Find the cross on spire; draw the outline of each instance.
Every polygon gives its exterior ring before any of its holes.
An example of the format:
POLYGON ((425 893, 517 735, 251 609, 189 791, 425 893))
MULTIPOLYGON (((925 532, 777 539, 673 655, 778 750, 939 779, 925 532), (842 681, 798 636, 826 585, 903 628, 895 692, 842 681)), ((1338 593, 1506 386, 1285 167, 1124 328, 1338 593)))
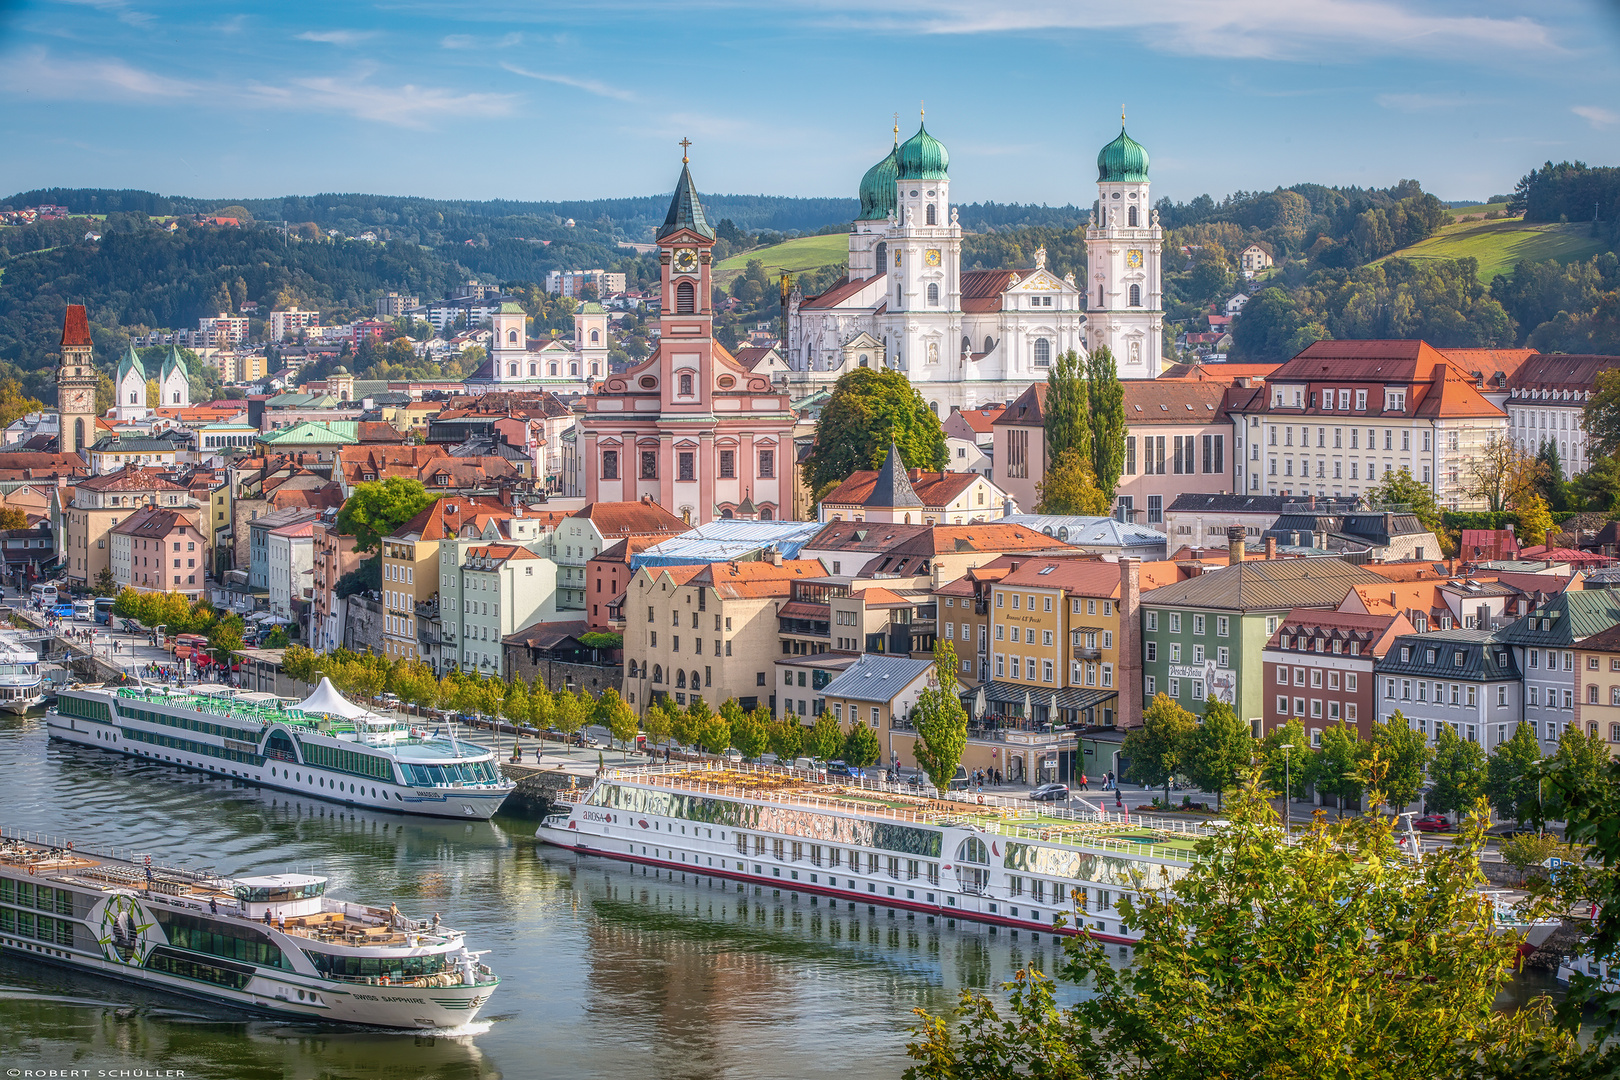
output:
POLYGON ((919 105, 920 119, 925 119, 925 102, 920 99, 919 105))
POLYGON ((692 145, 689 139, 683 138, 678 145, 681 145, 683 149, 683 165, 689 163, 689 159, 687 153, 688 148, 692 145))
POLYGON ((1126 116, 1126 108, 1124 103, 1122 103, 1121 108, 1121 117, 1122 125, 1124 124, 1126 116))
POLYGON ((893 132, 896 145, 898 145, 898 113, 897 111, 893 114, 894 122, 893 132))

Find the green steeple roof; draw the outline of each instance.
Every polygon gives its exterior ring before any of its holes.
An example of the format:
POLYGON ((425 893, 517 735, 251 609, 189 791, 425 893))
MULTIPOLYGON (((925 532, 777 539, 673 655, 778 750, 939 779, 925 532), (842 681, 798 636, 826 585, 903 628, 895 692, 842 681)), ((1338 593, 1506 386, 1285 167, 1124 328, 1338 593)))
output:
POLYGON ((143 383, 147 377, 142 362, 132 343, 126 354, 120 362, 117 373, 116 382, 121 383, 128 372, 132 370, 137 373, 143 383))
POLYGON ((1099 182, 1143 182, 1148 180, 1149 156, 1145 149, 1127 135, 1122 123, 1120 135, 1099 152, 1098 161, 1099 182))
POLYGON ((664 224, 657 232, 656 238, 660 240, 681 230, 685 229, 711 240, 715 238, 715 232, 707 221, 687 165, 683 162, 683 168, 664 224))
POLYGON ((896 136, 896 144, 886 156, 868 170, 861 180, 859 191, 860 206, 859 221, 886 220, 896 207, 896 185, 899 175, 898 155, 899 151, 898 140, 896 136))
POLYGON ((171 371, 179 370, 182 374, 186 374, 186 369, 175 346, 171 346, 171 350, 161 366, 160 380, 166 381, 171 371))
POLYGON ((920 124, 918 132, 898 148, 899 178, 904 179, 930 180, 947 179, 949 156, 945 147, 928 133, 925 126, 920 124))

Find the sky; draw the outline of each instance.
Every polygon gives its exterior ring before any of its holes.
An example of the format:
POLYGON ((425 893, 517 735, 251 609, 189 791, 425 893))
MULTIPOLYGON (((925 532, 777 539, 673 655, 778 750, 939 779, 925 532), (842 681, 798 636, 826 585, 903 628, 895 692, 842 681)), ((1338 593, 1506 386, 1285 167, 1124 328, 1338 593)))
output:
POLYGON ((853 197, 863 172, 888 151, 896 112, 904 140, 925 112, 928 130, 949 148, 953 200, 1090 204, 1097 151, 1125 126, 1150 151, 1154 194, 1179 200, 1307 182, 1384 186, 1411 177, 1445 200, 1498 195, 1546 159, 1620 165, 1620 0, 1157 0, 1150 4, 1094 0, 801 0, 793 5, 744 0, 479 0, 475 3, 276 0, 0 0, 0 195, 45 186, 133 188, 212 198, 358 192, 447 198, 582 199, 671 191, 686 138, 699 191, 853 197))

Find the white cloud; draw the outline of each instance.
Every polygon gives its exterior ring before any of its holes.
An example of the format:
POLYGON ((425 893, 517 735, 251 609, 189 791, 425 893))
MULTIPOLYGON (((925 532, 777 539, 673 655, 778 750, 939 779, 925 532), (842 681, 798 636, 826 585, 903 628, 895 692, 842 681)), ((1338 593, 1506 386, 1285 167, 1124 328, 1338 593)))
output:
POLYGON ((1605 108, 1593 106, 1574 106, 1570 111, 1588 121, 1594 128, 1605 128, 1620 123, 1620 114, 1605 108))
POLYGON ((426 128, 445 116, 500 116, 510 113, 515 100, 513 95, 461 92, 443 88, 413 85, 387 86, 369 82, 366 77, 347 79, 328 76, 294 78, 285 86, 258 85, 251 88, 250 93, 260 104, 293 109, 315 109, 348 114, 358 118, 411 128, 426 128))
POLYGON ((0 78, 10 90, 37 99, 96 100, 120 99, 175 100, 192 96, 199 88, 196 84, 142 70, 119 60, 59 60, 43 49, 38 49, 0 70, 0 78))
POLYGON ((374 31, 333 30, 331 31, 306 31, 296 35, 299 40, 338 45, 348 45, 357 43, 375 36, 374 31))
POLYGON ((1381 107, 1395 111, 1410 112, 1433 111, 1485 104, 1485 100, 1455 93, 1432 93, 1415 92, 1411 93, 1386 93, 1378 95, 1377 102, 1381 107))
POLYGON ((559 74, 531 71, 510 63, 502 63, 502 67, 509 72, 527 78, 550 82, 575 88, 602 97, 625 101, 633 100, 634 96, 630 91, 591 79, 585 79, 559 74))
POLYGON ((133 9, 126 0, 60 0, 62 2, 91 7, 101 12, 114 15, 120 21, 130 25, 143 26, 153 22, 155 18, 152 14, 133 9))

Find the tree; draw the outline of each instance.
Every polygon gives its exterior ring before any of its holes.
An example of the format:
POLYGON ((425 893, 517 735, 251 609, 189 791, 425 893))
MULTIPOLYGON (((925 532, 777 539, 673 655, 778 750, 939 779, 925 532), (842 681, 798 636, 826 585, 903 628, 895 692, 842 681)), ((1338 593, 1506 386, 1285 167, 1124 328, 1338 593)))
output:
POLYGON ((801 753, 808 730, 794 715, 788 714, 778 721, 772 721, 767 724, 770 750, 776 757, 779 764, 791 764, 801 753))
POLYGON ((528 717, 530 724, 539 732, 539 737, 543 742, 547 731, 555 726, 556 703, 554 697, 538 673, 530 685, 528 697, 529 709, 528 717))
POLYGON ((1090 464, 1081 450, 1072 448, 1064 451, 1049 465, 1042 480, 1037 483, 1039 499, 1035 512, 1044 514, 1097 516, 1108 514, 1112 507, 1112 495, 1099 486, 1090 464))
POLYGON ((843 734, 841 726, 831 713, 824 710, 817 718, 809 730, 805 741, 805 748, 812 757, 825 761, 834 758, 841 748, 843 741, 843 734))
POLYGON ((638 731, 637 717, 615 687, 608 687, 597 700, 594 712, 594 721, 608 730, 611 738, 626 748, 638 731))
POLYGON ((1557 444, 1553 439, 1543 440, 1536 458, 1539 478, 1538 487, 1542 496, 1553 511, 1560 512, 1570 511, 1570 490, 1557 444))
POLYGON ((730 725, 730 735, 731 745, 741 753, 746 760, 755 760, 770 746, 771 732, 769 724, 755 711, 743 712, 739 709, 737 717, 730 725))
POLYGON ((689 717, 692 724, 694 743, 710 754, 720 754, 731 745, 731 722, 726 713, 726 704, 733 707, 735 716, 741 718, 743 714, 733 698, 724 704, 720 714, 709 711, 700 696, 694 696, 689 706, 689 717))
POLYGON ((844 739, 843 750, 843 760, 850 765, 863 768, 878 763, 882 754, 882 749, 875 731, 857 719, 844 739))
MULTIPOLYGON (((502 714, 515 725, 528 724, 530 711, 527 685, 519 678, 513 678, 507 685, 504 701, 501 710, 502 714)), ((400 694, 408 700, 412 700, 405 695, 400 694)))
POLYGON ((1359 797, 1364 787, 1363 771, 1366 744, 1361 742, 1357 729, 1342 721, 1323 730, 1320 754, 1315 758, 1312 780, 1317 792, 1336 797, 1338 814, 1342 819, 1344 800, 1359 797))
POLYGON ((1425 769, 1433 756, 1424 735, 1415 729, 1398 709, 1387 723, 1374 721, 1371 728, 1370 746, 1376 752, 1383 771, 1378 783, 1370 785, 1383 794, 1389 807, 1398 812, 1417 799, 1424 785, 1425 769))
POLYGON ((572 736, 583 728, 589 715, 590 704, 567 687, 557 690, 553 696, 553 726, 567 738, 572 736))
POLYGON ((1499 844, 1499 852, 1503 861, 1519 870, 1522 877, 1531 867, 1540 865, 1564 848, 1564 844, 1553 834, 1545 833, 1520 832, 1515 836, 1503 839, 1499 844))
POLYGON ((27 514, 19 507, 0 506, 0 529, 9 530, 20 530, 28 528, 27 514))
POLYGON ((967 739, 967 715, 961 704, 957 681, 958 659, 954 646, 940 638, 935 645, 934 666, 937 685, 925 688, 912 710, 910 720, 917 735, 912 754, 940 792, 946 790, 960 763, 967 739))
POLYGON ((116 581, 110 569, 105 567, 98 573, 95 584, 92 588, 93 594, 99 597, 106 597, 113 596, 117 591, 116 581))
POLYGON ((1547 504, 1538 491, 1532 490, 1520 496, 1515 505, 1517 517, 1519 539, 1528 545, 1545 544, 1548 533, 1553 529, 1554 524, 1547 504))
POLYGON ((290 640, 285 627, 275 625, 262 641, 261 648, 268 649, 286 648, 289 644, 290 640))
POLYGON ((1511 818, 1521 823, 1535 819, 1538 811, 1538 786, 1533 767, 1541 756, 1531 723, 1520 722, 1510 739, 1498 745, 1488 759, 1485 793, 1497 815, 1503 819, 1511 818))
POLYGON ((1148 786, 1163 786, 1165 803, 1169 803, 1169 784, 1179 768, 1184 766, 1197 725, 1196 718, 1161 690, 1144 711, 1142 727, 1128 730, 1121 749, 1121 756, 1127 763, 1122 772, 1123 778, 1148 786))
POLYGON ((1407 505, 1422 524, 1444 544, 1448 541, 1443 526, 1442 515, 1430 487, 1414 479, 1409 469, 1404 466, 1397 471, 1386 473, 1381 480, 1367 491, 1366 498, 1370 505, 1407 505))
POLYGON ((1463 494, 1473 498, 1484 500, 1491 512, 1503 512, 1516 495, 1533 488, 1542 480, 1543 467, 1537 460, 1524 452, 1512 438, 1502 432, 1492 434, 1480 448, 1468 456, 1464 476, 1463 494))
POLYGON ((815 442, 806 465, 808 484, 813 492, 845 480, 856 471, 878 469, 892 443, 897 447, 905 467, 939 471, 947 467, 948 461, 945 439, 939 418, 931 412, 905 372, 893 369, 857 368, 839 378, 818 422, 815 442))
POLYGON ((292 646, 283 653, 281 669, 288 677, 301 682, 310 683, 315 682, 315 671, 318 665, 318 655, 310 649, 302 646, 292 646))
MULTIPOLYGON (((0 379, 0 429, 7 427, 25 415, 44 411, 45 407, 39 400, 26 396, 23 392, 22 382, 14 378, 0 379)), ((9 527, 26 527, 24 526, 4 526, 9 527)), ((156 401, 156 397, 149 400, 156 401)))
POLYGON ((1114 492, 1124 466, 1126 430, 1126 421, 1123 388, 1118 376, 1116 361, 1107 345, 1100 345, 1088 355, 1086 388, 1090 441, 1090 464, 1096 479, 1096 486, 1107 496, 1108 506, 1112 506, 1114 492))
POLYGON ((1570 484, 1571 493, 1580 508, 1608 513, 1613 511, 1620 502, 1620 458, 1608 456, 1595 459, 1588 470, 1574 477, 1570 484))
POLYGON ((1274 729, 1263 738, 1260 749, 1264 765, 1262 779, 1269 789, 1284 793, 1285 804, 1307 785, 1312 768, 1312 758, 1315 752, 1311 747, 1301 720, 1294 718, 1274 729), (1285 745, 1290 748, 1286 751, 1282 749, 1285 745))
POLYGON ((1484 793, 1487 776, 1486 753, 1478 743, 1461 739, 1449 723, 1439 722, 1436 726, 1433 758, 1429 768, 1431 787, 1424 797, 1424 807, 1428 812, 1444 814, 1471 810, 1484 793))
POLYGON ((1585 429, 1588 437, 1591 456, 1594 460, 1614 456, 1620 449, 1620 368, 1610 368, 1598 373, 1590 399, 1583 407, 1585 429))
POLYGON ((420 481, 402 477, 390 477, 380 481, 363 482, 357 485, 339 513, 337 523, 339 533, 356 537, 355 551, 360 552, 374 549, 382 537, 391 533, 430 505, 436 497, 427 492, 420 481))
POLYGON ((1226 827, 1199 841, 1200 857, 1178 878, 1120 901, 1122 920, 1139 935, 1130 964, 1118 964, 1108 947, 1081 936, 1065 938, 1059 985, 1031 967, 1018 971, 1003 1004, 966 990, 954 1015, 936 1016, 919 1009, 907 1080, 988 1080, 1014 1076, 1183 1080, 1205 1077, 1361 1077, 1400 1080, 1491 1075, 1481 1064, 1517 1059, 1537 1063, 1538 1075, 1557 1076, 1581 1051, 1572 1034, 1545 1026, 1550 1003, 1544 998, 1517 1012, 1499 1011, 1494 1003, 1517 969, 1517 955, 1478 914, 1484 822, 1475 820, 1457 846, 1427 851, 1410 870, 1395 844, 1389 820, 1377 814, 1316 823, 1304 833, 1286 834, 1255 783, 1237 792, 1226 827))
POLYGON ((661 702, 656 701, 647 708, 642 717, 642 728, 652 745, 667 745, 673 734, 674 726, 670 714, 663 707, 661 702))
MULTIPOLYGON (((1606 742, 1597 734, 1585 734, 1575 725, 1569 725, 1560 736, 1558 747, 1549 762, 1549 767, 1561 773, 1572 783, 1587 787, 1596 783, 1611 756, 1606 742)), ((1541 819, 1558 820, 1564 819, 1564 809, 1559 787, 1543 793, 1544 800, 1541 810, 1541 819)))
POLYGON ((1216 792, 1218 809, 1223 806, 1224 792, 1235 786, 1239 776, 1248 770, 1254 757, 1255 745, 1248 725, 1238 717, 1232 706, 1211 695, 1207 699, 1203 719, 1187 740, 1185 772, 1200 789, 1216 792))
POLYGON ((1091 436, 1089 431, 1087 389, 1083 362, 1078 352, 1070 349, 1057 357, 1048 372, 1046 396, 1043 405, 1046 460, 1054 463, 1068 450, 1074 449, 1089 457, 1091 451, 1091 436))

